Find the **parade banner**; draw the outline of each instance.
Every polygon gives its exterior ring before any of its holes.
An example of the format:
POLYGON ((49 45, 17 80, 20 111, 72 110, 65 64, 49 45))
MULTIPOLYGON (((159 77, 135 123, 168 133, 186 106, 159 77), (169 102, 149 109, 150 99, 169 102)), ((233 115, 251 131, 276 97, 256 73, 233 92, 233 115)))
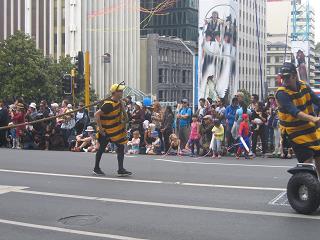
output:
POLYGON ((236 87, 237 71, 237 62, 238 10, 238 4, 236 0, 199 0, 199 51, 198 68, 199 98, 205 98, 210 97, 214 99, 217 97, 224 97, 233 91, 232 89, 236 87))
POLYGON ((308 64, 309 46, 308 41, 291 41, 291 47, 294 60, 297 67, 298 75, 299 75, 299 79, 308 83, 309 83, 308 74, 308 64))

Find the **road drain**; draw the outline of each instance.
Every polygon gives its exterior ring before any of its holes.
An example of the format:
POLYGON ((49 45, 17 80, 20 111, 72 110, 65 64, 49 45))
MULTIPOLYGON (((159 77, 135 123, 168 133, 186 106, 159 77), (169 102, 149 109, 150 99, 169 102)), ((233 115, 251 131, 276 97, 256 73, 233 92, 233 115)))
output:
POLYGON ((102 217, 93 215, 73 215, 75 216, 70 216, 59 219, 58 222, 59 222, 65 225, 76 226, 82 226, 93 225, 101 221, 102 219, 102 217))
POLYGON ((268 204, 272 205, 283 206, 290 206, 289 202, 288 201, 286 192, 282 192, 269 202, 268 204))

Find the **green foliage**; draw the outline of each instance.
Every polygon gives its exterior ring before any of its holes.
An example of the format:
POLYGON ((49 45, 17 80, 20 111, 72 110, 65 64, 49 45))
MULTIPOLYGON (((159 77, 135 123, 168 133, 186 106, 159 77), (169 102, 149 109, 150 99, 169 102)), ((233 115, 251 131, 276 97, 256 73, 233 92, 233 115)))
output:
MULTIPOLYGON (((0 84, 1 88, 0 95, 0 99, 12 100, 18 97, 23 97, 26 102, 35 101, 37 102, 43 99, 50 101, 60 102, 64 98, 62 88, 62 79, 64 74, 70 73, 72 68, 74 67, 69 56, 60 58, 57 63, 52 57, 44 57, 42 51, 37 49, 35 42, 30 36, 22 32, 17 32, 16 34, 11 36, 6 40, 0 42, 0 84)), ((92 96, 93 100, 95 96, 93 91, 92 96)), ((76 97, 81 100, 81 95, 76 97)))
POLYGON ((239 90, 240 93, 241 91, 244 95, 244 102, 248 107, 251 101, 251 95, 247 90, 243 89, 239 90))

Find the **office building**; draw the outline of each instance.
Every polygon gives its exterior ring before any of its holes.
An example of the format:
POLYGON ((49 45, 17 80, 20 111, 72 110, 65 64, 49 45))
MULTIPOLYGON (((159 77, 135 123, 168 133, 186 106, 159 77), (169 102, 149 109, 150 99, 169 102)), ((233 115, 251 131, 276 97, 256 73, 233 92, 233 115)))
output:
POLYGON ((140 78, 142 91, 155 97, 160 101, 171 102, 179 101, 186 98, 192 103, 193 93, 193 57, 186 47, 187 46, 191 51, 195 51, 196 44, 193 42, 186 42, 182 43, 182 40, 174 37, 168 37, 160 36, 157 34, 148 34, 147 36, 143 36, 140 41, 141 55, 141 76, 140 78))
MULTIPOLYGON (((149 13, 141 12, 141 19, 142 23, 141 28, 141 35, 145 36, 148 34, 156 33, 163 36, 175 36, 180 38, 184 40, 197 41, 198 37, 198 0, 190 0, 186 1, 178 0, 173 5, 169 5, 162 13, 165 13, 160 15, 155 15, 152 17, 150 22, 143 22, 146 17, 148 17, 149 13)), ((141 7, 147 9, 151 9, 157 6, 161 2, 164 0, 141 0, 141 7)))

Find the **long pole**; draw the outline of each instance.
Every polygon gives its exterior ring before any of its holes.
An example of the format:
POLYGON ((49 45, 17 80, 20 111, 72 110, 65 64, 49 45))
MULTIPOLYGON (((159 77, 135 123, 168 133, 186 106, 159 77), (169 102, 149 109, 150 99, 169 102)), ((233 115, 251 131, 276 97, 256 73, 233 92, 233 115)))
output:
POLYGON ((151 67, 150 72, 150 76, 151 84, 150 88, 151 100, 153 100, 153 58, 151 54, 150 59, 150 69, 151 67))
POLYGON ((259 73, 260 77, 261 93, 261 98, 263 101, 264 97, 263 86, 262 69, 261 57, 260 40, 260 36, 258 20, 258 18, 257 3, 255 0, 255 4, 256 20, 256 30, 258 45, 259 62, 259 73))
POLYGON ((89 105, 90 103, 90 55, 88 51, 86 51, 85 54, 85 105, 89 105))
POLYGON ((192 82, 193 87, 192 92, 193 92, 192 101, 193 102, 192 107, 193 112, 195 112, 195 81, 196 83, 195 75, 196 77, 195 68, 195 61, 196 57, 194 52, 180 39, 178 39, 182 44, 189 52, 193 57, 193 84, 192 82))
POLYGON ((284 63, 286 60, 287 55, 288 41, 288 35, 289 21, 289 17, 288 15, 287 22, 287 26, 286 37, 286 41, 285 50, 284 63))

